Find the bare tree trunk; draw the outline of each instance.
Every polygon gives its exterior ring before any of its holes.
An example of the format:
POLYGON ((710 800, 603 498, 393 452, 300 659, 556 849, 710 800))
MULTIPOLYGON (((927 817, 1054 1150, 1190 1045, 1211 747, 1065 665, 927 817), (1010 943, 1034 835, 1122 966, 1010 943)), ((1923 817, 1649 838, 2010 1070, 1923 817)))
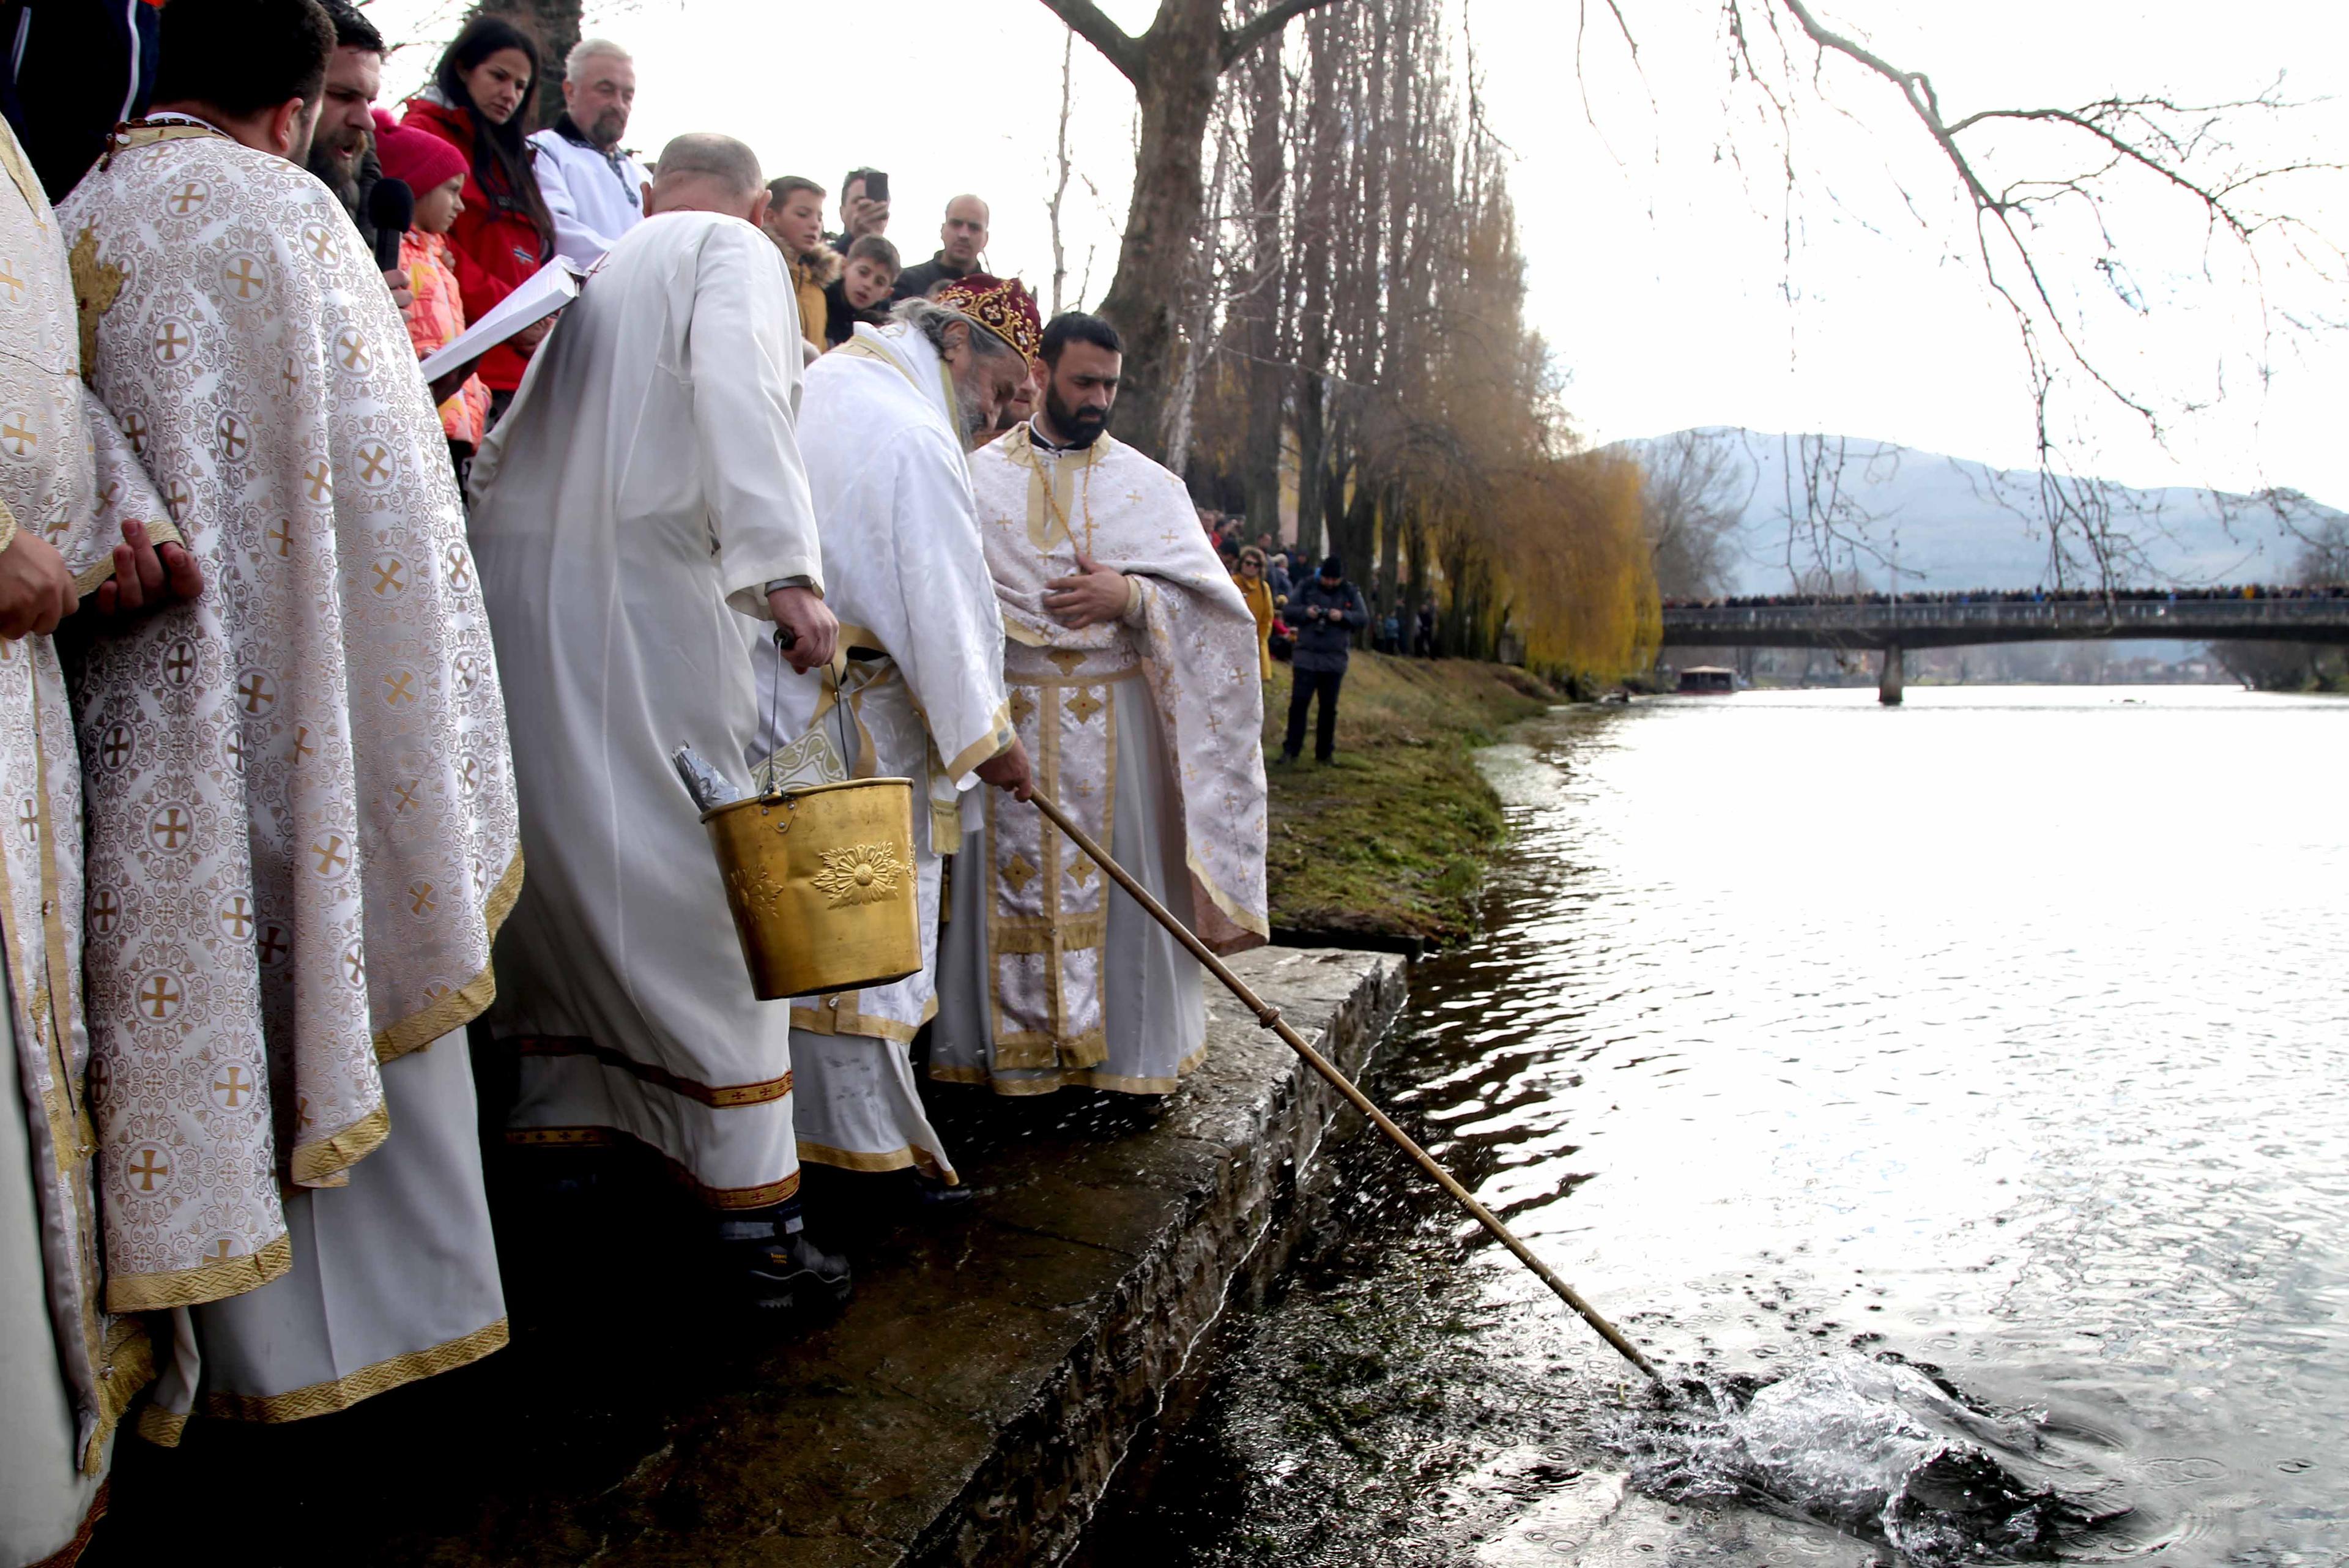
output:
POLYGON ((1246 506, 1252 532, 1278 534, 1283 422, 1289 375, 1278 359, 1279 313, 1287 294, 1281 212, 1287 175, 1282 131, 1283 79, 1278 48, 1267 45, 1248 63, 1251 110, 1248 151, 1251 229, 1251 270, 1243 296, 1233 307, 1245 313, 1241 343, 1246 355, 1247 422, 1243 462, 1246 506))
POLYGON ((1164 463, 1179 476, 1187 469, 1198 380, 1210 348, 1209 337, 1215 313, 1222 222, 1221 205, 1231 143, 1228 121, 1218 134, 1212 202, 1206 215, 1204 243, 1198 256, 1184 342, 1180 347, 1182 364, 1165 415, 1164 463))
POLYGON ((1056 139, 1057 182, 1048 207, 1053 262, 1050 311, 1056 317, 1063 311, 1063 288, 1067 271, 1063 238, 1062 210, 1071 171, 1068 148, 1068 130, 1072 101, 1072 57, 1075 36, 1071 31, 1064 40, 1061 107, 1056 139))
POLYGON ((533 127, 551 126, 565 110, 562 90, 564 60, 582 36, 584 0, 478 0, 472 14, 499 16, 516 24, 533 36, 539 44, 542 64, 533 127))

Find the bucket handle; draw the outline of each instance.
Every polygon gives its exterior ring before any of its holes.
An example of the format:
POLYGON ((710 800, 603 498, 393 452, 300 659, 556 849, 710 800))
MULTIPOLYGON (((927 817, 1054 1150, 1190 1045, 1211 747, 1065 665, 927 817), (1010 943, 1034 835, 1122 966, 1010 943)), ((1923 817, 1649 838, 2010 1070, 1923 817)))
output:
MULTIPOLYGON (((845 764, 857 753, 851 727, 854 718, 848 701, 842 697, 841 688, 846 651, 842 649, 824 666, 823 674, 834 715, 840 724, 840 753, 845 764)), ((795 646, 796 637, 790 628, 778 625, 771 637, 779 662, 778 677, 773 689, 766 733, 780 742, 781 678, 790 672, 787 650, 795 646)), ((771 774, 768 787, 760 791, 762 798, 771 796, 784 804, 786 814, 777 829, 779 835, 790 832, 790 813, 796 810, 788 794, 772 785, 771 774)))

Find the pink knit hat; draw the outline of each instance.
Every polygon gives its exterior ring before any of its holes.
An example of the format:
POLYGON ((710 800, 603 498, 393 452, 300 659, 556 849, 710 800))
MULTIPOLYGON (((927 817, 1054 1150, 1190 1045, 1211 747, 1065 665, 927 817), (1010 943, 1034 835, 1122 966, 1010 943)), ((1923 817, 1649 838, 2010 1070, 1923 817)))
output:
POLYGON ((447 140, 420 128, 404 128, 394 122, 386 111, 375 111, 377 153, 385 177, 404 181, 419 197, 452 179, 469 172, 463 154, 447 140))

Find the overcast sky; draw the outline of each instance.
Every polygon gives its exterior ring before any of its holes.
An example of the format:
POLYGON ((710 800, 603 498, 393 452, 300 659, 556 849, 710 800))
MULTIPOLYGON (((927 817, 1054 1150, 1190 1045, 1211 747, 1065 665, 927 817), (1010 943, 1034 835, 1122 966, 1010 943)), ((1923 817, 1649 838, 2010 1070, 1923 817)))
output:
MULTIPOLYGON (((1889 88, 1846 66, 1797 90, 1790 202, 1775 127, 1732 86, 1715 7, 1689 0, 1619 0, 1641 47, 1638 63, 1594 20, 1577 80, 1573 0, 1452 0, 1470 28, 1490 127, 1516 155, 1511 176, 1532 277, 1528 308, 1566 374, 1576 424, 1597 441, 1715 423, 1878 438, 2017 467, 2033 462, 2032 404, 2013 320, 1986 287, 1948 168, 1889 88)), ((845 169, 864 162, 891 171, 895 240, 912 261, 929 254, 944 201, 968 188, 993 203, 992 270, 1024 276, 1050 301, 1052 264, 1047 221, 1064 29, 1038 0, 902 0, 869 6, 731 0, 587 0, 588 25, 636 54, 641 88, 628 142, 650 150, 682 130, 724 130, 752 143, 771 173, 802 172, 833 189, 845 169)), ((2103 219, 2119 241, 2134 311, 2103 281, 2083 225, 2059 223, 2042 236, 2060 304, 2105 366, 2170 416, 2167 451, 2112 400, 2070 387, 2058 398, 2056 432, 2075 466, 2137 484, 2289 485, 2349 506, 2349 337, 2293 332, 2281 315, 2349 318, 2349 299, 2271 256, 2265 276, 2268 317, 2237 260, 2146 181, 2119 184, 2103 219)), ((2235 143, 2253 161, 2349 151, 2349 6, 2297 0, 1833 0, 1816 8, 1899 65, 1931 71, 1946 110, 2077 104, 2117 91, 2207 102, 2249 96, 2274 83, 2312 106, 2281 122, 2240 121, 2235 143)), ((1129 88, 1080 42, 1076 47, 1068 303, 1098 301, 1112 273, 1131 172, 1134 120, 1129 88)), ((412 90, 463 13, 462 0, 375 0, 369 10, 396 45, 387 92, 412 90)), ((1984 154, 1994 175, 2028 178, 2074 171, 2080 161, 2050 140, 2009 132, 1984 154)), ((2349 241, 2349 202, 2338 175, 2318 175, 2287 206, 2349 241)), ((1155 0, 1105 0, 1104 8, 1133 30, 1145 26, 1155 0)))

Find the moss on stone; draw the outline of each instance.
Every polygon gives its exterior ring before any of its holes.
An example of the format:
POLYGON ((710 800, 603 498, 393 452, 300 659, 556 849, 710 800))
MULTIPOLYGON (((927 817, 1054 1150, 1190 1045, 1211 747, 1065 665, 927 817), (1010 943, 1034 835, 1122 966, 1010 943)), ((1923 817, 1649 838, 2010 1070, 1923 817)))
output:
MULTIPOLYGON (((1270 802, 1268 873, 1274 927, 1313 933, 1454 940, 1474 930, 1485 861, 1506 836, 1501 806, 1470 754, 1513 722, 1539 714, 1561 698, 1522 669, 1467 660, 1423 660, 1357 653, 1352 658, 1341 696, 1336 760, 1327 767, 1312 763, 1309 731, 1305 761, 1288 767, 1268 763, 1270 802)), ((1266 689, 1268 759, 1278 757, 1289 700, 1292 672, 1278 665, 1266 689)))

